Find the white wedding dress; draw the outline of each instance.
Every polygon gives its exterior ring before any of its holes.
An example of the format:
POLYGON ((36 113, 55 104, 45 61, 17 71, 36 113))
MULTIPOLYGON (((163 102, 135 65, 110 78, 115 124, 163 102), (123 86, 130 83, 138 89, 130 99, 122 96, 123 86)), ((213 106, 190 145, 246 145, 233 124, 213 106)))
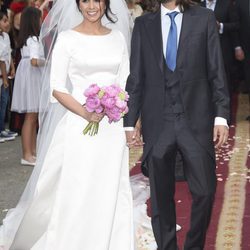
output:
MULTIPOLYGON (((88 125, 87 121, 71 112, 67 111, 56 127, 46 154, 43 160, 42 168, 36 183, 33 198, 26 204, 20 204, 14 209, 10 210, 0 230, 0 246, 4 245, 6 250, 130 250, 134 250, 133 211, 131 190, 129 180, 128 154, 122 120, 116 123, 109 124, 106 117, 100 122, 99 131, 96 136, 83 135, 82 131, 88 125), (10 231, 15 232, 12 239, 10 231)), ((110 34, 99 36, 87 35, 71 30, 60 33, 53 52, 51 74, 51 88, 65 93, 69 93, 82 104, 85 104, 84 90, 94 83, 100 86, 117 83, 124 89, 129 70, 129 62, 126 43, 122 35, 119 31, 112 30, 110 34), (72 84, 71 89, 66 88, 67 76, 72 84)), ((51 103, 56 101, 52 96, 51 103)))

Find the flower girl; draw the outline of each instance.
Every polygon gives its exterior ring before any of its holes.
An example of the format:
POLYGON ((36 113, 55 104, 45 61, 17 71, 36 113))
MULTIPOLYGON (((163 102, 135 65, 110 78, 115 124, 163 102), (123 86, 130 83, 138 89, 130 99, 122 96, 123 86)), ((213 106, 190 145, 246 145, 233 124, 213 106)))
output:
POLYGON ((22 58, 18 66, 16 74, 13 95, 12 105, 11 110, 20 113, 25 113, 25 118, 21 133, 23 156, 21 160, 21 165, 35 165, 36 153, 36 145, 37 123, 39 108, 39 100, 41 88, 41 79, 44 60, 42 47, 39 41, 39 35, 41 24, 41 12, 39 9, 32 7, 27 7, 23 12, 21 17, 20 30, 18 40, 18 44, 21 49, 22 58))

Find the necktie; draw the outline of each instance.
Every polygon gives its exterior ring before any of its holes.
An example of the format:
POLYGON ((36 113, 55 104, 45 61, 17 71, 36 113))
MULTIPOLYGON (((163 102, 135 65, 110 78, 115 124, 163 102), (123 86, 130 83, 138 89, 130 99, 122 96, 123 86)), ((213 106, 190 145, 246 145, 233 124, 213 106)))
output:
POLYGON ((176 16, 179 12, 175 11, 167 14, 170 18, 171 20, 171 24, 168 36, 166 54, 166 63, 170 70, 174 71, 176 67, 177 49, 177 28, 176 24, 174 20, 176 16))

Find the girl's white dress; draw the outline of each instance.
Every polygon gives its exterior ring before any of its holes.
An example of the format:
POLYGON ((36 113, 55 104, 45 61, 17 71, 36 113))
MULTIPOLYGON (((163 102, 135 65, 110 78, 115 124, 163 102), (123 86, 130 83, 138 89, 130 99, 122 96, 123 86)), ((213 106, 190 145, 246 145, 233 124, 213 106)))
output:
POLYGON ((36 36, 27 38, 26 45, 24 45, 21 50, 21 54, 22 58, 17 67, 14 85, 11 110, 20 113, 39 112, 39 105, 41 89, 41 83, 42 71, 43 67, 35 67, 31 65, 31 58, 38 59, 43 59, 44 57, 42 47, 36 36))
MULTIPOLYGON (((26 202, 19 203, 17 207, 9 212, 0 229, 0 246, 5 244, 5 249, 18 250, 134 250, 132 203, 131 189, 129 181, 128 150, 122 120, 116 123, 109 124, 105 117, 100 123, 99 131, 96 136, 83 135, 82 131, 89 122, 70 111, 66 111, 56 128, 46 154, 43 160, 42 168, 35 186, 34 197, 26 202)), ((85 35, 72 30, 60 33, 53 52, 51 74, 51 88, 66 93, 70 93, 80 104, 85 104, 84 90, 94 83, 100 86, 117 83, 124 89, 129 70, 129 63, 126 43, 121 33, 114 30, 107 35, 99 36, 85 35), (73 85, 71 90, 66 87, 67 76, 73 85)), ((50 101, 55 102, 53 96, 50 101)), ((33 185, 30 183, 26 189, 33 185)))

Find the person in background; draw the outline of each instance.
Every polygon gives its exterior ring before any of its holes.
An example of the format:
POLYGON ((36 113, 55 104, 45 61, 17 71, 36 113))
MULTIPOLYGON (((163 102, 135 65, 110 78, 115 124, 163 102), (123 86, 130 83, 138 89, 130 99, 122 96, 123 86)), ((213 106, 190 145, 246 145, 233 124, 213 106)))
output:
POLYGON ((138 4, 137 4, 136 0, 126 0, 128 8, 130 12, 131 16, 133 19, 134 21, 135 19, 135 18, 142 15, 143 14, 143 10, 141 6, 138 4))
POLYGON ((159 1, 157 0, 143 0, 145 1, 141 1, 142 6, 144 11, 144 15, 146 13, 153 12, 157 11, 159 8, 159 1))
POLYGON ((6 12, 6 8, 4 4, 3 0, 0 0, 0 11, 5 12, 6 12))
POLYGON ((10 41, 9 36, 7 32, 9 31, 9 23, 7 14, 3 12, 0 12, 0 68, 0 88, 1 86, 0 94, 1 92, 0 99, 0 141, 2 142, 12 140, 14 140, 15 136, 17 136, 17 133, 10 131, 5 130, 5 119, 9 98, 9 94, 10 84, 9 80, 14 77, 15 73, 14 65, 11 56, 11 52, 10 41))
MULTIPOLYGON (((16 24, 20 25, 20 21, 21 15, 22 10, 30 4, 28 3, 30 2, 26 1, 20 0, 22 1, 13 1, 10 5, 9 7, 10 11, 10 21, 16 22, 16 24), (15 19, 14 17, 15 15, 15 19)), ((12 26, 12 23, 11 24, 12 26)))
MULTIPOLYGON (((239 17, 240 17, 240 26, 238 44, 238 48, 235 52, 235 58, 238 60, 243 62, 244 71, 245 85, 246 90, 245 92, 249 94, 250 97, 250 1, 248 0, 236 0, 236 5, 239 17)), ((249 115, 246 119, 250 121, 250 116, 249 115)))
POLYGON ((233 91, 232 70, 234 56, 235 50, 239 49, 238 48, 237 43, 237 34, 239 27, 239 18, 235 4, 232 0, 204 0, 199 4, 203 7, 210 9, 214 12, 216 19, 219 33, 222 52, 227 79, 230 96, 232 98, 233 91))
POLYGON ((34 3, 34 7, 39 8, 41 10, 42 14, 42 19, 44 20, 46 17, 49 11, 50 7, 50 6, 53 2, 53 0, 35 0, 34 3))
MULTIPOLYGON (((18 49, 17 41, 20 28, 20 19, 22 11, 27 7, 27 2, 23 1, 19 2, 12 2, 10 5, 10 34, 9 32, 10 37, 12 52, 12 56, 15 68, 17 68, 18 65, 21 59, 21 52, 19 47, 18 49)), ((24 120, 25 115, 24 113, 20 114, 16 112, 11 111, 10 116, 10 130, 17 132, 21 135, 21 131, 24 120)), ((12 97, 14 84, 14 80, 13 78, 12 83, 13 83, 10 90, 10 104, 12 101, 12 97)))
POLYGON ((4 7, 5 11, 6 12, 10 5, 13 0, 0 0, 0 4, 2 1, 2 6, 4 7))
POLYGON ((41 12, 39 9, 32 7, 27 7, 22 13, 18 40, 18 44, 21 49, 22 58, 18 66, 15 79, 11 110, 20 113, 25 113, 25 118, 21 133, 23 156, 21 160, 21 165, 35 165, 36 155, 36 144, 37 126, 41 85, 42 69, 44 61, 43 56, 43 50, 39 41, 39 37, 41 22, 41 12))

